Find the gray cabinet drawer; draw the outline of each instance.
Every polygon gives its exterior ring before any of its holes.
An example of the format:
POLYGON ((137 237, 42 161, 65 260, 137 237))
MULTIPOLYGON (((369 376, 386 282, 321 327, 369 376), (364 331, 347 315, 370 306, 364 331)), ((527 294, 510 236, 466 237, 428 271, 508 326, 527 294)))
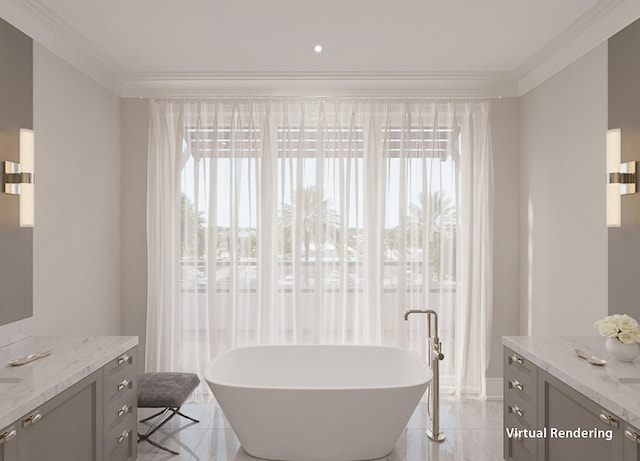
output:
POLYGON ((519 369, 511 366, 505 370, 504 377, 504 390, 509 394, 514 394, 529 400, 535 400, 537 395, 537 370, 535 370, 524 373, 519 369))
POLYGON ((531 372, 537 370, 537 367, 531 362, 525 358, 520 354, 506 347, 504 347, 505 358, 508 365, 512 365, 515 369, 526 372, 531 372))
POLYGON ((509 437, 506 431, 507 428, 520 430, 525 429, 533 429, 511 415, 508 415, 504 421, 505 430, 504 439, 504 456, 506 460, 521 461, 533 461, 537 459, 537 448, 538 440, 530 437, 521 437, 517 435, 509 437))
POLYGON ((17 461, 18 435, 18 424, 16 423, 0 430, 0 461, 17 461))
POLYGON ((628 424, 624 424, 624 461, 640 461, 640 429, 639 429, 628 424))
POLYGON ((114 376, 105 380, 105 398, 109 400, 118 398, 130 392, 134 389, 135 383, 135 376, 119 376, 114 376))
POLYGON ((137 411, 137 402, 135 393, 130 390, 119 397, 117 398, 105 403, 104 416, 105 414, 105 427, 108 429, 118 424, 129 415, 135 415, 137 411))
POLYGON ((135 460, 137 456, 137 444, 136 417, 130 414, 119 423, 108 431, 105 436, 105 457, 106 461, 128 461, 135 460))
POLYGON ((120 355, 105 365, 104 370, 105 376, 110 376, 116 374, 123 373, 136 374, 136 348, 134 348, 120 355))

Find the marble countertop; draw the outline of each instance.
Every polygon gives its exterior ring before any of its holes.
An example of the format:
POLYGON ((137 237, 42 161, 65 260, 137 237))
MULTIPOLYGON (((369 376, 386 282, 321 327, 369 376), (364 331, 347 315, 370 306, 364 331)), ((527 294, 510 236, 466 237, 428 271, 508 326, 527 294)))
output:
POLYGON ((640 428, 640 358, 632 362, 620 362, 607 356, 604 345, 605 338, 599 336, 577 337, 512 336, 503 338, 503 344, 587 397, 634 426, 640 428), (603 366, 592 365, 577 356, 575 352, 576 347, 586 352, 607 360, 607 364, 603 366))
POLYGON ((111 336, 113 337, 31 337, 0 348, 0 429, 11 424, 48 400, 102 367, 115 358, 138 344, 138 337, 111 336), (13 367, 8 364, 10 360, 49 350, 53 351, 50 356, 36 360, 25 365, 13 367))

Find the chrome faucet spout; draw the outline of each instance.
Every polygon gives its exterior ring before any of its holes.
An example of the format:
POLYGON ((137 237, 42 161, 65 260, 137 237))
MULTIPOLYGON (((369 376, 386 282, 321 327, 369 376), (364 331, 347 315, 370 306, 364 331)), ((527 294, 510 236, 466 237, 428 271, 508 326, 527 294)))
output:
POLYGON ((407 321, 410 314, 419 313, 423 313, 423 311, 421 310, 412 309, 410 310, 405 311, 404 316, 404 320, 407 321))
POLYGON ((433 322, 435 338, 436 343, 439 343, 438 334, 438 318, 437 314, 434 310, 428 309, 423 310, 419 309, 412 309, 405 311, 404 316, 405 321, 407 321, 410 314, 415 314, 417 313, 422 314, 426 314, 428 317, 428 337, 432 339, 432 326, 431 317, 433 317, 433 322))
POLYGON ((407 321, 410 314, 414 314, 418 313, 423 314, 432 314, 437 315, 435 311, 431 310, 430 310, 411 309, 404 312, 404 320, 407 321))

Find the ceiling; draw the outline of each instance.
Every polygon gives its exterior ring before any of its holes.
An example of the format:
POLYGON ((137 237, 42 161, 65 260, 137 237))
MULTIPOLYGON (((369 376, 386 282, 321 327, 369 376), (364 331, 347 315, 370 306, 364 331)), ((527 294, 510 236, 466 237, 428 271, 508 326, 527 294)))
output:
POLYGON ((121 92, 138 87, 171 83, 174 87, 212 80, 317 79, 430 80, 517 81, 555 53, 609 17, 625 17, 624 21, 631 22, 637 12, 618 11, 638 0, 396 0, 231 0, 2 0, 8 4, 0 8, 0 15, 67 59, 73 54, 109 82, 102 82, 121 92), (313 46, 322 44, 322 53, 314 53, 313 46))
POLYGON ((259 0, 39 0, 53 12, 129 72, 231 72, 366 71, 511 71, 520 65, 599 1, 591 0, 259 0), (321 43, 324 49, 320 56, 313 52, 315 43, 321 43))

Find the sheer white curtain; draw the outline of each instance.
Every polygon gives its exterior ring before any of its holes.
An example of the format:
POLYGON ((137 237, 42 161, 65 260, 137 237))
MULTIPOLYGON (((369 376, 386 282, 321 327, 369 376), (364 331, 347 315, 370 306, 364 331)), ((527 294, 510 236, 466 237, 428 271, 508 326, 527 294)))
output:
POLYGON ((472 101, 280 99, 222 100, 156 100, 151 102, 148 168, 148 259, 147 370, 201 371, 216 354, 231 348, 256 344, 325 343, 385 344, 408 348, 425 355, 425 318, 415 316, 404 322, 402 313, 408 308, 429 308, 438 311, 445 358, 442 367, 444 389, 462 395, 483 395, 491 322, 492 260, 491 204, 492 166, 487 102, 472 101))

